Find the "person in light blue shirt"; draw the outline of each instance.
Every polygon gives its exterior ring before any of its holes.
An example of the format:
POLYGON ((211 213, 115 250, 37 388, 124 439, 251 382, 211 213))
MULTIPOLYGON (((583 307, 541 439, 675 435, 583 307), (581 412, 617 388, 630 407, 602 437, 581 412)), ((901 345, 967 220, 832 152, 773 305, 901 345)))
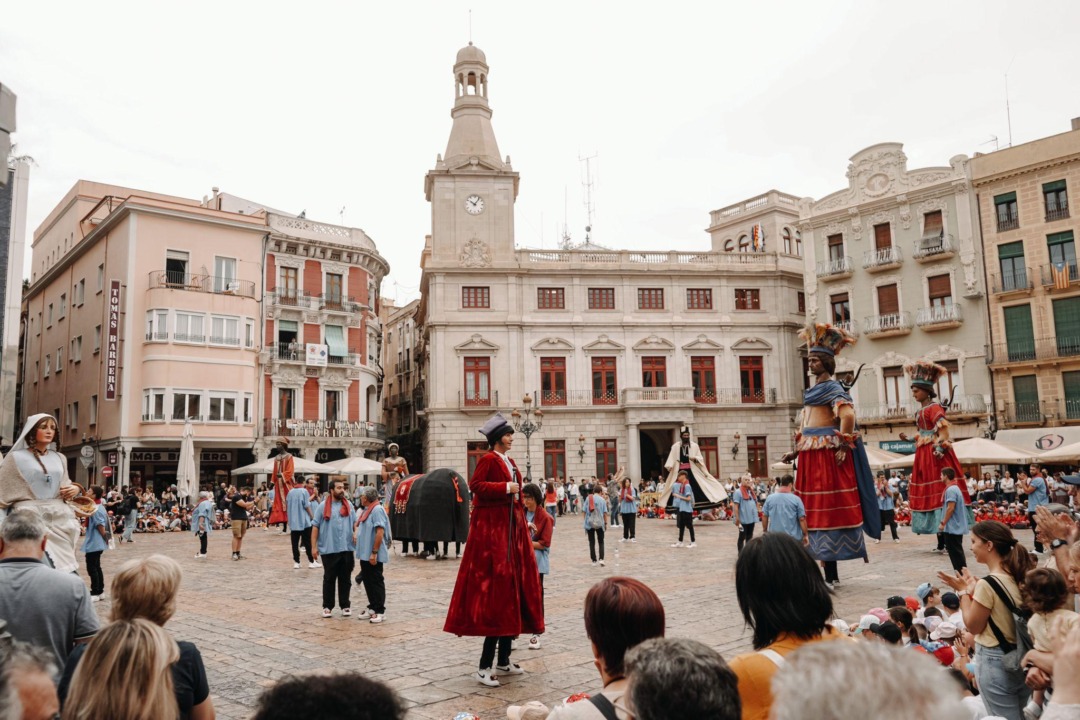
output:
POLYGON ((683 547, 684 532, 689 529, 690 541, 688 547, 696 547, 695 534, 693 523, 693 512, 694 496, 692 487, 689 482, 688 473, 684 471, 679 471, 672 492, 673 505, 677 513, 677 528, 679 532, 678 540, 671 547, 683 547))
POLYGON ((959 574, 966 566, 966 558, 963 546, 963 537, 968 531, 968 521, 962 492, 959 487, 955 471, 948 466, 941 469, 941 479, 947 484, 943 496, 943 517, 939 525, 938 531, 944 534, 945 544, 948 553, 954 570, 959 574))
POLYGON ((762 523, 764 532, 782 532, 801 542, 806 546, 810 545, 805 516, 805 508, 801 499, 792 492, 793 477, 789 474, 781 477, 775 492, 768 496, 763 505, 762 512, 762 523))
MULTIPOLYGON (((628 542, 636 543, 636 520, 639 502, 637 491, 633 486, 630 479, 623 477, 617 498, 619 502, 618 509, 622 517, 623 537, 619 542, 628 542)), ((621 467, 619 473, 623 472, 621 467)))
POLYGON ((372 486, 364 488, 360 501, 363 509, 358 518, 355 534, 356 550, 356 559, 360 566, 358 582, 364 585, 368 601, 367 607, 358 617, 377 624, 383 622, 386 606, 386 589, 384 575, 384 566, 389 560, 388 548, 392 542, 389 519, 384 507, 379 503, 378 490, 372 486))
POLYGON ((292 554, 294 562, 294 569, 300 569, 300 557, 299 550, 301 545, 305 549, 310 568, 320 567, 312 555, 311 542, 311 530, 314 513, 310 505, 310 495, 301 477, 294 477, 292 489, 286 494, 285 503, 291 539, 292 554))
POLYGON ((343 617, 351 617, 350 594, 354 561, 355 542, 353 531, 356 524, 356 512, 347 496, 343 480, 334 480, 331 484, 331 492, 315 510, 311 541, 314 559, 322 561, 324 573, 322 618, 330 618, 335 605, 334 598, 335 586, 337 590, 337 598, 343 617))
POLYGON ((206 557, 209 534, 212 532, 215 515, 215 505, 212 498, 212 494, 208 491, 201 491, 199 495, 200 501, 193 512, 191 518, 191 531, 199 538, 200 546, 199 552, 195 554, 195 559, 202 559, 206 557))
POLYGON ((608 506, 604 496, 604 488, 598 484, 593 487, 587 497, 583 497, 584 528, 588 536, 591 560, 593 565, 605 566, 605 551, 604 540, 608 517, 608 506), (599 544, 599 561, 597 560, 596 545, 597 539, 599 544))
POLYGON ((87 520, 86 535, 81 549, 85 554, 87 573, 90 579, 90 588, 91 600, 95 602, 100 601, 104 591, 104 579, 101 567, 101 554, 109 548, 106 537, 106 529, 109 523, 106 507, 102 504, 103 488, 94 485, 90 489, 97 507, 87 520))
MULTIPOLYGON (((879 472, 875 480, 875 486, 879 511, 881 520, 881 526, 883 530, 887 525, 891 530, 892 538, 895 543, 899 543, 898 531, 895 516, 895 498, 897 491, 886 479, 883 472, 879 472)), ((875 544, 879 543, 880 539, 875 539, 875 544)))
POLYGON ((757 500, 751 484, 753 478, 748 474, 744 474, 740 481, 740 485, 733 494, 733 501, 736 505, 735 520, 739 533, 737 544, 737 549, 740 553, 746 542, 752 539, 757 522, 759 518, 757 500))
POLYGON ((1033 464, 1029 467, 1030 475, 1026 480, 1021 474, 1020 491, 1027 495, 1027 511, 1029 522, 1035 537, 1034 542, 1034 548, 1036 552, 1041 553, 1045 550, 1039 538, 1035 516, 1036 509, 1040 506, 1049 504, 1049 495, 1046 481, 1037 465, 1033 464))

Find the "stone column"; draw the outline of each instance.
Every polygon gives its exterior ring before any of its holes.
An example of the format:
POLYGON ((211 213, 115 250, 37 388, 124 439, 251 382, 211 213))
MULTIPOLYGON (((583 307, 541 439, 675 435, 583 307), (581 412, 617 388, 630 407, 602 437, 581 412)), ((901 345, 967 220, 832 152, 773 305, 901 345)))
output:
POLYGON ((628 426, 628 440, 626 445, 628 454, 627 463, 627 475, 635 486, 641 478, 640 442, 639 427, 637 423, 630 423, 628 426))

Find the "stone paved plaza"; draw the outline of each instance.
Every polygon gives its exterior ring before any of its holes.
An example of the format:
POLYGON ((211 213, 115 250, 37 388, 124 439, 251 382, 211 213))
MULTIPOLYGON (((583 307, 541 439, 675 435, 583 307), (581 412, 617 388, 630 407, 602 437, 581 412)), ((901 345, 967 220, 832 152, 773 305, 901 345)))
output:
MULTIPOLYGON (((485 688, 472 679, 482 643, 478 638, 456 638, 441 631, 458 567, 456 559, 436 562, 394 555, 386 573, 388 596, 386 621, 380 625, 339 617, 321 619, 321 568, 293 570, 288 535, 256 528, 245 538, 243 561, 230 561, 228 530, 211 534, 209 558, 195 561, 196 541, 191 534, 136 535, 136 543, 103 554, 107 591, 114 570, 125 560, 162 552, 179 560, 184 571, 178 611, 168 626, 178 638, 195 642, 203 654, 219 719, 249 718, 258 694, 283 674, 338 670, 357 670, 394 687, 411 708, 409 718, 451 719, 457 711, 471 710, 485 720, 505 717, 506 705, 536 699, 552 705, 573 692, 598 689, 599 680, 583 630, 582 605, 587 588, 606 575, 632 575, 651 585, 665 603, 669 636, 692 636, 713 646, 728 658, 750 647, 734 596, 733 571, 737 533, 732 523, 698 523, 698 546, 693 549, 669 548, 676 535, 674 520, 638 520, 638 543, 617 543, 621 528, 608 532, 607 567, 591 566, 581 516, 565 516, 556 526, 546 587, 547 631, 540 651, 518 650, 514 656, 528 674, 504 680, 501 688, 485 688)), ((847 562, 840 565, 842 583, 836 598, 838 613, 851 622, 892 594, 913 594, 915 587, 949 565, 947 558, 929 552, 934 540, 901 529, 901 543, 870 544, 871 563, 847 562)), ((353 607, 358 613, 366 604, 362 589, 353 587, 353 607)), ((98 605, 103 621, 108 618, 109 600, 98 605)))

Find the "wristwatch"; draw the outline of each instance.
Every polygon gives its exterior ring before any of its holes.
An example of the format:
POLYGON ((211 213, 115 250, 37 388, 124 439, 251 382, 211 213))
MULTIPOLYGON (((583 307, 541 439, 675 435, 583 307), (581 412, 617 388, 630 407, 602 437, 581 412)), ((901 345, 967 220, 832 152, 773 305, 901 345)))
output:
POLYGON ((1066 540, 1060 539, 1054 539, 1050 544, 1051 550, 1055 550, 1068 544, 1066 540))

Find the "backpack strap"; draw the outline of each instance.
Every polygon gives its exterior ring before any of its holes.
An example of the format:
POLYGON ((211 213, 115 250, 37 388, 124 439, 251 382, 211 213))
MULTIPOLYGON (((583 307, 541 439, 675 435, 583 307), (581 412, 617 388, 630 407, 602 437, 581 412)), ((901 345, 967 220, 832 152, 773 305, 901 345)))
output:
MULTIPOLYGON (((991 575, 988 575, 984 578, 998 596, 1003 601, 1010 612, 1016 614, 1015 606, 1011 598, 999 581, 991 575)), ((1010 652, 1016 649, 1017 645, 1006 640, 1005 636, 993 620, 992 616, 988 616, 988 624, 993 634, 1004 652, 1010 652)))
POLYGON ((603 716, 607 720, 618 720, 614 704, 604 695, 599 693, 589 697, 589 701, 603 716))
POLYGON ((783 667, 786 662, 784 657, 774 650, 770 649, 759 650, 757 654, 764 656, 777 666, 778 668, 783 667))
POLYGON ((1017 607, 1009 594, 999 580, 991 575, 986 575, 985 579, 1012 614, 1022 617, 1026 617, 1024 613, 1017 607))

